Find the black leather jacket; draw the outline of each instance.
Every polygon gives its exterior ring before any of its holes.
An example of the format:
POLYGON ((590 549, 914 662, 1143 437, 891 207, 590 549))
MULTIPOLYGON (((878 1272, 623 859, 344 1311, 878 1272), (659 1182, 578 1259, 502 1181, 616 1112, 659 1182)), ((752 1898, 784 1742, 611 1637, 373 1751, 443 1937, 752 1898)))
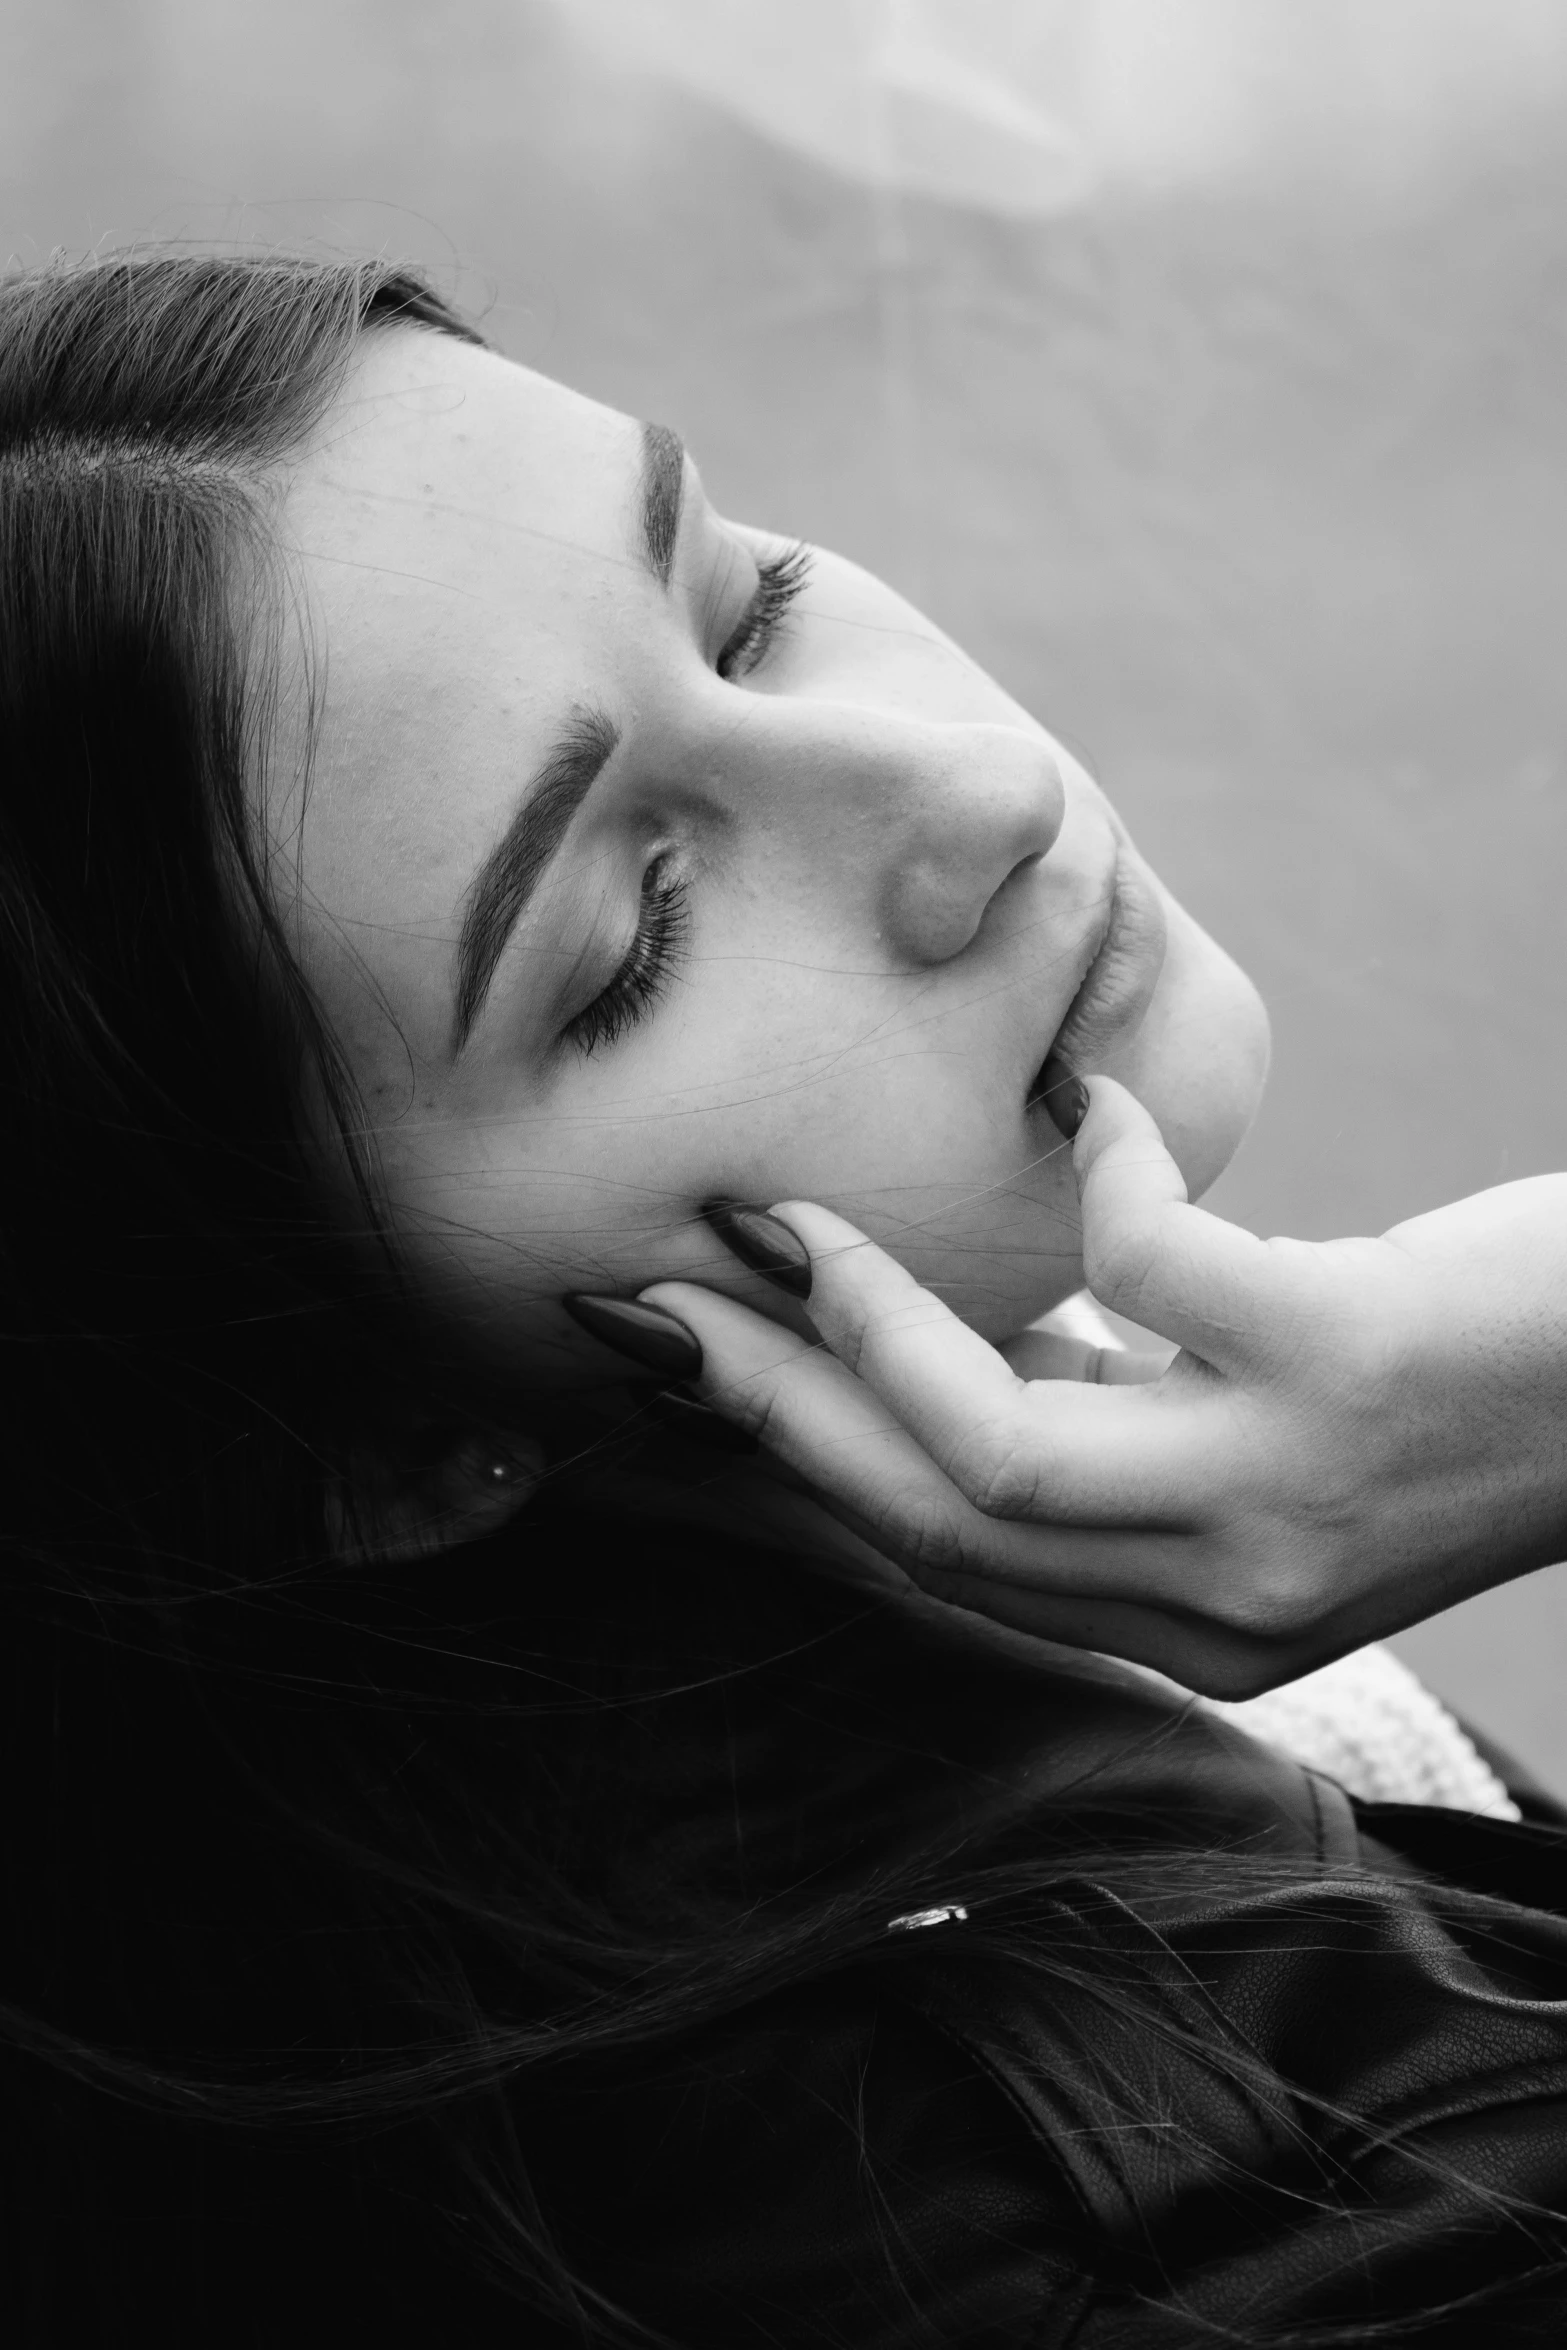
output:
POLYGON ((701 2073, 567 2098, 545 2119, 566 2225, 613 2297, 693 2350, 850 2349, 1161 2350, 1194 2343, 1411 2339, 1451 2344, 1567 2343, 1567 2053, 1567 1829, 1352 1801, 1334 1784, 1116 1668, 1086 1665, 1040 1683, 1034 1734, 964 1781, 962 1830, 975 1851, 1026 1849, 1030 1823, 1068 1800, 1106 1850, 1153 1810, 1187 1851, 1241 1851, 1278 1866, 1278 1882, 1129 1904, 1090 1883, 1064 1888, 1050 1922, 1051 1971, 984 1949, 972 1918, 889 1932, 867 1960, 752 2005, 710 2036, 701 2073), (1443 1900, 1444 1882, 1500 1899, 1488 1912, 1443 1900), (1227 2072, 1202 2051, 1218 2038, 1236 2059, 1227 2072))

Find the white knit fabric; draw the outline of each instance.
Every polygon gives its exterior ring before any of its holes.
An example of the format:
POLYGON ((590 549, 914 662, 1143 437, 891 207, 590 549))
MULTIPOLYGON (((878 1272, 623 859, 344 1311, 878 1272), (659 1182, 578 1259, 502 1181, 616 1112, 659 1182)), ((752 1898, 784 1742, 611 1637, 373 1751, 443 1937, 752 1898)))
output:
POLYGON ((1437 1805, 1511 1821, 1521 1817, 1516 1805, 1455 1720, 1409 1668, 1387 1648, 1375 1644, 1259 1697, 1237 1702, 1200 1701, 1250 1734, 1329 1776, 1363 1800, 1437 1805))

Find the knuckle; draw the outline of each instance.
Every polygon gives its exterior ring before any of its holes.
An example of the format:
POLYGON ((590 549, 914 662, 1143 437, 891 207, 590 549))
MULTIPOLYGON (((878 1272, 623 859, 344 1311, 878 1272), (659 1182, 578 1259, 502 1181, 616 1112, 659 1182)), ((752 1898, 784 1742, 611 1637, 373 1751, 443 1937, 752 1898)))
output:
POLYGON ((779 1449, 789 1420, 782 1384, 774 1376, 763 1380, 736 1382, 711 1399, 715 1409, 721 1410, 722 1416, 762 1444, 779 1449))
POLYGON ((1085 1252, 1085 1270, 1092 1293, 1135 1322, 1141 1318, 1136 1308, 1143 1302, 1153 1277, 1157 1252, 1157 1230, 1150 1220, 1141 1220, 1107 1236, 1089 1239, 1085 1252))
POLYGON ((939 1494, 922 1494, 915 1497, 901 1497, 883 1511, 877 1533, 882 1545, 916 1578, 960 1573, 966 1562, 966 1549, 959 1513, 939 1494))
POLYGON ((996 1519, 1026 1519, 1038 1511, 1044 1477, 1038 1447, 1023 1443, 1013 1426, 993 1426, 969 1432, 952 1458, 949 1473, 964 1497, 985 1516, 996 1519))
POLYGON ((905 1282, 895 1296, 860 1301, 852 1311, 833 1316, 822 1326, 833 1353, 851 1374, 875 1385, 878 1372, 889 1358, 896 1360, 902 1341, 928 1324, 950 1320, 948 1309, 930 1293, 905 1282))
POLYGON ((1227 1632, 1261 1644, 1270 1654, 1298 1640, 1311 1629, 1321 1612, 1321 1602, 1313 1581, 1294 1560, 1272 1559, 1248 1562, 1244 1570, 1208 1598, 1203 1612, 1227 1632))

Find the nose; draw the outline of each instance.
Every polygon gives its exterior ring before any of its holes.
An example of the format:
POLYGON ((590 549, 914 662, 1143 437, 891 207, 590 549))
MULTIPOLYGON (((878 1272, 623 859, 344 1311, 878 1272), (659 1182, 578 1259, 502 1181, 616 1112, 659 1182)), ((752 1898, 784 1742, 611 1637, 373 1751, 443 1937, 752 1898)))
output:
POLYGON ((869 921, 884 951, 900 962, 934 965, 958 956, 975 937, 994 899, 1018 869, 1050 853, 1066 814, 1065 787, 1050 744, 1022 728, 988 721, 936 721, 859 705, 781 696, 759 697, 743 734, 727 731, 713 770, 741 788, 754 816, 806 867, 816 902, 835 899, 858 924, 869 921))
POLYGON ((1048 745, 1018 728, 988 723, 908 724, 879 746, 862 784, 880 805, 879 844, 874 863, 876 925, 899 960, 932 965, 952 959, 970 945, 997 895, 1020 869, 1050 853, 1065 820, 1065 794, 1059 767, 1048 745))

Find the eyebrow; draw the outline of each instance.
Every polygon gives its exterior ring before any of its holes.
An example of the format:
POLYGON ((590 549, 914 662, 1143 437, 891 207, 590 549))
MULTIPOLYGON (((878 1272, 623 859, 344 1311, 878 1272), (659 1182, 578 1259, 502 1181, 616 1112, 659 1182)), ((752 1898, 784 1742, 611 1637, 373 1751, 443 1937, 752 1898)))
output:
POLYGON ((497 845, 489 852, 469 889, 458 947, 452 1058, 461 1054, 482 1008, 499 961, 517 923, 557 851, 572 820, 618 744, 619 731, 604 713, 578 710, 530 784, 497 845))
POLYGON ((677 544, 685 478, 685 450, 679 436, 664 425, 647 424, 642 427, 641 448, 640 520, 642 553, 648 569, 661 586, 669 585, 677 544))
MULTIPOLYGON (((469 887, 457 950, 452 1055, 455 1061, 471 1035, 510 937, 561 844, 570 823, 619 742, 619 731, 604 713, 578 708, 523 794, 499 842, 486 857, 469 887)), ((641 430, 637 517, 638 557, 660 586, 668 588, 677 545, 685 477, 685 451, 679 436, 666 427, 647 423, 641 430)))

